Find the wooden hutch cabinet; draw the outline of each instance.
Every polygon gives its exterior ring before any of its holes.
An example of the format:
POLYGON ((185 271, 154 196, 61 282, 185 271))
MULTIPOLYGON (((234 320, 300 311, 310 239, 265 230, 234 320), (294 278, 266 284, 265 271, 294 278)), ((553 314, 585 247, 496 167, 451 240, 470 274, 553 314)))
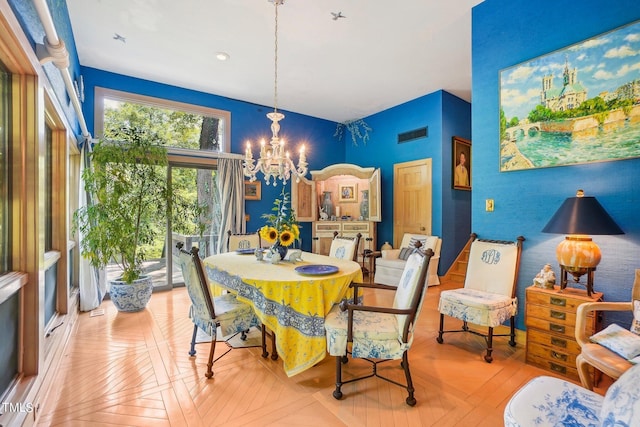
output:
POLYGON ((311 171, 311 180, 303 178, 297 183, 292 179, 292 205, 296 210, 298 222, 311 222, 312 234, 312 252, 327 255, 335 232, 342 236, 349 237, 355 237, 359 232, 362 236, 357 252, 360 258, 365 249, 376 250, 377 246, 376 234, 377 222, 381 221, 380 190, 380 170, 372 167, 364 168, 351 164, 335 164, 318 171, 311 171), (320 212, 325 198, 330 198, 333 210, 327 220, 321 220, 320 212), (365 217, 361 216, 361 205, 364 199, 369 216, 365 217), (342 197, 344 189, 349 189, 348 197, 342 197), (364 190, 369 197, 365 197, 364 190))
MULTIPOLYGON (((575 359, 580 353, 580 347, 577 343, 575 336, 576 310, 579 305, 586 302, 602 301, 603 294, 595 291, 590 298, 584 290, 566 287, 561 293, 558 286, 553 289, 546 289, 530 286, 526 291, 525 321, 527 328, 526 362, 547 370, 567 377, 573 380, 579 381, 575 359)), ((601 329, 600 315, 596 312, 591 314, 590 321, 587 325, 589 335, 593 334, 601 329)))

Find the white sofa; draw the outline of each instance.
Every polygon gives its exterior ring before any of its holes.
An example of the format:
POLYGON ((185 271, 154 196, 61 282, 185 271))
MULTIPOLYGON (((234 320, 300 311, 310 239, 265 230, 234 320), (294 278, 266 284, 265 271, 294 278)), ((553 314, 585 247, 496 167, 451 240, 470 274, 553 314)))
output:
POLYGON ((439 285, 438 268, 442 240, 439 237, 406 233, 403 237, 400 248, 381 251, 381 256, 375 259, 375 274, 374 279, 375 283, 397 286, 403 271, 406 261, 399 258, 403 248, 413 247, 412 242, 419 240, 422 244, 421 249, 425 251, 428 247, 433 250, 434 254, 430 261, 427 274, 427 286, 439 285))

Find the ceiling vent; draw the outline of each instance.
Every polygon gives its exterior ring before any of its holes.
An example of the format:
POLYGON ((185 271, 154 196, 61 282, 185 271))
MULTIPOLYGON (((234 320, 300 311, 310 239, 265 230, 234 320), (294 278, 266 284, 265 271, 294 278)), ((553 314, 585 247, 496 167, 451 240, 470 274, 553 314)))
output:
POLYGON ((417 129, 405 132, 398 134, 397 139, 398 144, 404 143, 418 139, 428 137, 428 127, 423 127, 417 129))

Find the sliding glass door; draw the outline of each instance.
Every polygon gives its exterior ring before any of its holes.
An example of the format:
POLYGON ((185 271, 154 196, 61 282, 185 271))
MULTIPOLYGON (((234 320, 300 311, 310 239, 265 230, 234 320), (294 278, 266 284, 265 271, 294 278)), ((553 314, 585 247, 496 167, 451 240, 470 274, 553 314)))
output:
POLYGON ((155 265, 156 271, 154 275, 154 288, 162 290, 185 284, 177 260, 178 251, 177 244, 182 243, 184 249, 189 250, 194 246, 198 247, 201 258, 217 253, 217 243, 219 238, 220 220, 221 216, 219 198, 216 183, 216 174, 215 165, 205 165, 193 166, 172 162, 168 170, 168 175, 171 191, 177 196, 193 205, 197 206, 197 214, 193 216, 193 211, 185 212, 175 206, 170 207, 170 212, 166 226, 166 243, 162 256, 155 265))

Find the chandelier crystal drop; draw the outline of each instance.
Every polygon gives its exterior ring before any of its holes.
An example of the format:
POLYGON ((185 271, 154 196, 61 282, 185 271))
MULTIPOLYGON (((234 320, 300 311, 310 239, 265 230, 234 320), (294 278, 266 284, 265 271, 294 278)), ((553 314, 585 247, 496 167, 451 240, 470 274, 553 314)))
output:
POLYGON ((278 6, 283 4, 285 0, 268 0, 274 3, 275 15, 274 90, 274 111, 266 115, 271 121, 272 138, 268 146, 263 139, 261 142, 259 159, 254 160, 251 148, 251 143, 247 140, 243 170, 245 176, 250 178, 250 181, 255 181, 257 173, 261 171, 268 186, 273 176, 273 185, 276 185, 279 178, 285 184, 292 175, 296 177, 296 182, 300 182, 300 178, 307 174, 308 166, 306 159, 304 145, 301 145, 299 152, 299 161, 297 167, 290 157, 289 152, 285 151, 285 141, 279 137, 280 126, 279 122, 284 119, 284 114, 278 112, 277 104, 278 86, 278 6))

